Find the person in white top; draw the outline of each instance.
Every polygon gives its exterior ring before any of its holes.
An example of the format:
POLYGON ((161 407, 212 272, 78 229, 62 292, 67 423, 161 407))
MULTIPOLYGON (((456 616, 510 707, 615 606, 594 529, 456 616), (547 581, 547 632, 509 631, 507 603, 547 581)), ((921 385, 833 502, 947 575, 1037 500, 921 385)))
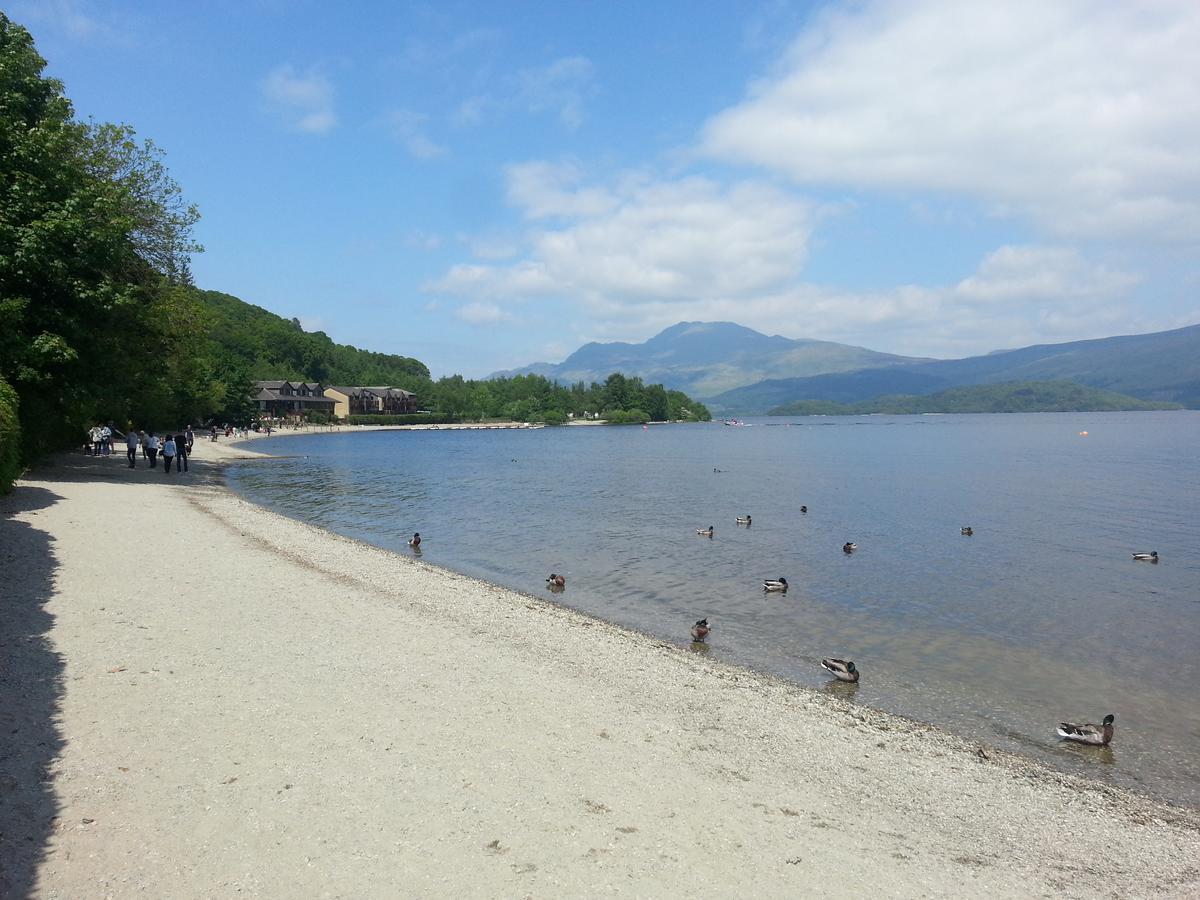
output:
POLYGON ((89 444, 91 455, 100 455, 101 447, 101 429, 99 425, 94 425, 89 432, 89 444))
POLYGON ((157 457, 159 449, 159 441, 157 435, 152 431, 147 438, 146 446, 146 450, 149 460, 150 469, 156 468, 157 462, 157 457))
POLYGON ((177 446, 173 436, 168 434, 163 445, 162 451, 165 473, 168 474, 172 471, 172 464, 177 451, 177 446))

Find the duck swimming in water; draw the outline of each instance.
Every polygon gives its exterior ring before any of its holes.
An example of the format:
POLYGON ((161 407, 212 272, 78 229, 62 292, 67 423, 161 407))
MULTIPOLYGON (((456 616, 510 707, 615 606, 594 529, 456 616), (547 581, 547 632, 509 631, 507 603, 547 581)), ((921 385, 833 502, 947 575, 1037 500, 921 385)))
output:
POLYGON ((736 517, 736 523, 740 525, 744 525, 749 526, 752 524, 752 517, 748 514, 744 516, 740 516, 736 517))
POLYGON ((711 630, 706 617, 696 622, 691 629, 691 635, 693 642, 703 643, 711 630))
POLYGON ((973 528, 970 526, 965 526, 960 529, 961 535, 966 536, 973 536, 973 528))
POLYGON ((1158 561, 1158 555, 1157 551, 1152 551, 1148 553, 1133 553, 1132 556, 1134 560, 1141 561, 1147 561, 1157 563, 1158 561))
POLYGON ((808 511, 806 505, 802 505, 800 508, 800 512, 805 515, 808 511))
POLYGON ((787 579, 781 576, 779 579, 765 579, 763 582, 763 590, 766 592, 786 592, 789 586, 787 579))
POLYGON ((702 536, 713 537, 715 532, 714 526, 710 524, 707 529, 697 529, 696 532, 697 534, 702 536))
POLYGON ((822 659, 821 665, 836 676, 839 680, 854 683, 859 682, 860 674, 853 661, 848 661, 835 658, 822 659))
POLYGON ((1110 714, 1105 717, 1101 726, 1089 724, 1060 723, 1057 729, 1057 734, 1061 738, 1095 746, 1108 746, 1113 737, 1115 717, 1110 714))
POLYGON ((555 573, 551 573, 546 580, 547 584, 553 587, 565 587, 565 576, 555 573))
POLYGON ((408 540, 408 545, 415 549, 419 549, 421 542, 421 537, 419 533, 414 533, 414 536, 408 540))
POLYGON ((846 542, 842 547, 844 554, 851 554, 857 550, 858 548, 857 544, 853 542, 846 542))

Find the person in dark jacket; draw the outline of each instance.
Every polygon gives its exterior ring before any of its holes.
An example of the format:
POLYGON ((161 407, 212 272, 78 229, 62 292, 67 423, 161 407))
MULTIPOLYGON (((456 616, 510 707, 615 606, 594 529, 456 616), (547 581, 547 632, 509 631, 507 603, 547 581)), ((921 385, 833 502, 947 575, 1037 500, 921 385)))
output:
POLYGON ((176 471, 188 472, 188 452, 189 448, 184 434, 179 434, 175 436, 176 454, 176 471))

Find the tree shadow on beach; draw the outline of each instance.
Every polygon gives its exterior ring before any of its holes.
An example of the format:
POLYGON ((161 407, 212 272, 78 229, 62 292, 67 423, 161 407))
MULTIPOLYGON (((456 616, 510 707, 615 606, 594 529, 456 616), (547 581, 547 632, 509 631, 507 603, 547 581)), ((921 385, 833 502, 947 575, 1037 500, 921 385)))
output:
POLYGON ((63 660, 53 649, 47 636, 54 618, 43 608, 51 597, 57 563, 51 536, 35 524, 15 518, 18 514, 34 514, 63 499, 48 488, 20 484, 10 496, 0 498, 0 897, 20 898, 34 896, 38 867, 44 860, 59 810, 51 779, 51 768, 63 746, 55 724, 63 689, 63 660))

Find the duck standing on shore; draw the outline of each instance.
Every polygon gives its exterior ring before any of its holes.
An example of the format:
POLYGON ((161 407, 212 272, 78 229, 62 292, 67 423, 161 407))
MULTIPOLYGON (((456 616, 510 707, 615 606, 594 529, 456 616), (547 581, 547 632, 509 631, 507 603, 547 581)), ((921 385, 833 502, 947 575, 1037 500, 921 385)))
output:
POLYGON ((763 584, 763 588, 764 592, 781 592, 785 593, 788 589, 788 582, 786 578, 781 576, 779 579, 764 579, 763 584))
POLYGON ((1060 738, 1096 746, 1108 746, 1113 737, 1115 716, 1111 714, 1104 717, 1101 727, 1090 723, 1084 724, 1060 723, 1057 729, 1057 733, 1060 738))
POLYGON ((1141 561, 1146 561, 1156 563, 1158 562, 1158 555, 1157 551, 1152 551, 1148 553, 1133 553, 1132 555, 1134 560, 1141 561))
POLYGON ((822 660, 821 665, 836 676, 839 680, 852 683, 858 683, 860 674, 853 661, 849 661, 835 658, 827 658, 822 660))
POLYGON ((419 549, 421 542, 421 537, 419 533, 414 533, 412 538, 408 540, 408 545, 414 549, 419 549))
POLYGON ((714 536, 715 531, 714 526, 710 524, 707 529, 697 529, 696 531, 697 535, 706 536, 710 538, 714 536))
POLYGON ((556 573, 552 573, 547 577, 546 581, 549 586, 553 588, 561 588, 565 587, 565 576, 556 573))
POLYGON ((693 642, 702 643, 704 642, 711 629, 708 622, 707 617, 696 622, 691 629, 691 635, 693 642))

